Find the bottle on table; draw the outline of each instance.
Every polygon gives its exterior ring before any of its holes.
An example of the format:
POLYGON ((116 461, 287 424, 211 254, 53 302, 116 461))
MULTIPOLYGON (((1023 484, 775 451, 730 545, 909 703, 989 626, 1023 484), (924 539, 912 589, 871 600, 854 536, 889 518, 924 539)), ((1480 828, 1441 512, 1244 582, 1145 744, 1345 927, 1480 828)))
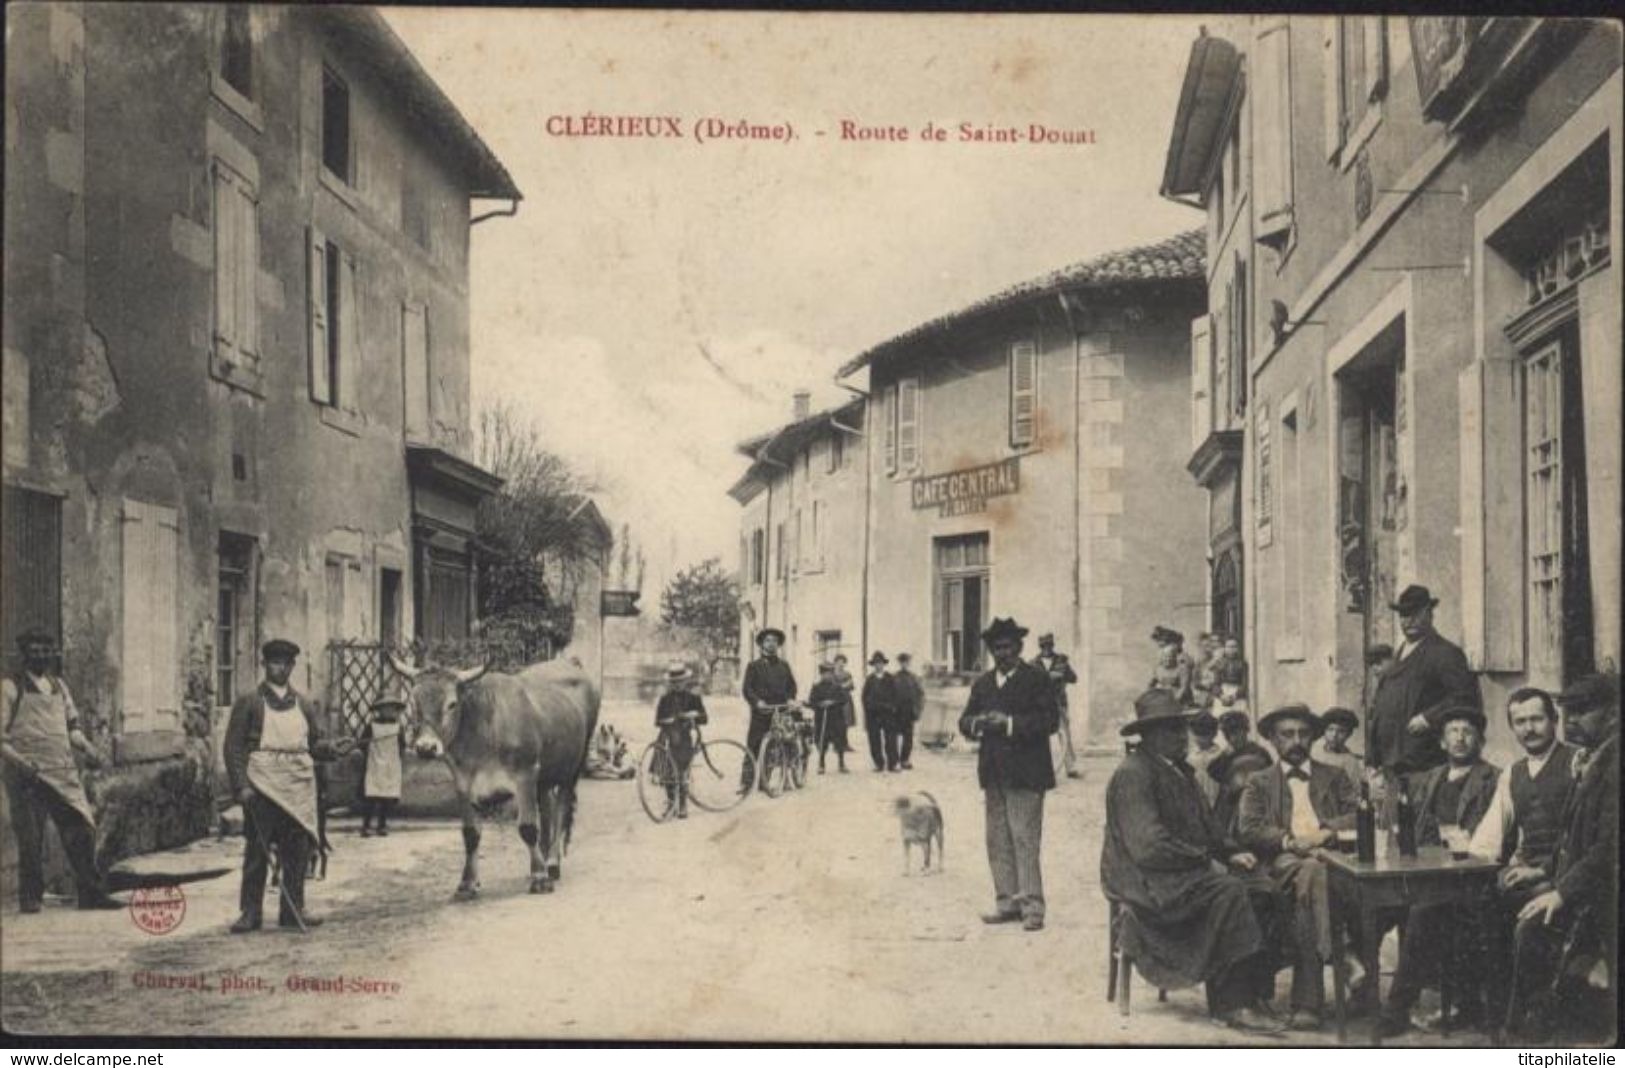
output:
POLYGON ((1398 852, 1403 857, 1413 857, 1417 855, 1416 831, 1413 810, 1405 785, 1401 783, 1399 790, 1396 815, 1398 852))
POLYGON ((1356 839, 1357 859, 1363 863, 1373 863, 1376 859, 1376 814, 1371 800, 1369 782, 1362 781, 1356 814, 1356 839))

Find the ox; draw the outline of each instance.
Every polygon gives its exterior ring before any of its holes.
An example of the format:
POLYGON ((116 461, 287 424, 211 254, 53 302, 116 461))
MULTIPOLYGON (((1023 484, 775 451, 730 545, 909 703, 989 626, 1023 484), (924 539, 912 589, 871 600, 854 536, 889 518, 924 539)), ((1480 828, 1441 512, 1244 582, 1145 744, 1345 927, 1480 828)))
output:
POLYGON ((408 741, 422 759, 445 759, 453 775, 462 810, 465 863, 455 899, 469 900, 478 894, 477 853, 481 835, 480 818, 510 799, 517 803, 520 835, 530 852, 530 893, 548 893, 554 889, 574 815, 576 785, 582 773, 599 712, 599 693, 574 659, 533 664, 517 674, 487 673, 484 666, 458 672, 437 666, 415 668, 391 656, 392 666, 412 683, 408 701, 408 741))

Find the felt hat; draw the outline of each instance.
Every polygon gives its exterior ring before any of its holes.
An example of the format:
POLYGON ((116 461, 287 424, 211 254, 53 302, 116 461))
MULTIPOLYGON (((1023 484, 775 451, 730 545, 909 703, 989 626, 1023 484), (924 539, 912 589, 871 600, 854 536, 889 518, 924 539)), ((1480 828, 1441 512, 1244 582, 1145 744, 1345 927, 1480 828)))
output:
POLYGON ((783 631, 777 628, 771 627, 766 627, 759 631, 755 638, 756 645, 760 646, 765 639, 770 636, 774 637, 781 646, 785 640, 785 635, 783 631))
POLYGON ((692 672, 686 662, 675 660, 668 664, 665 674, 665 678, 669 682, 685 681, 692 677, 692 672))
POLYGON ((293 642, 285 639, 277 638, 266 642, 262 647, 262 659, 267 660, 279 659, 292 660, 298 657, 301 651, 299 646, 293 642))
POLYGON ((1187 711, 1171 692, 1160 688, 1147 691, 1134 701, 1135 719, 1120 727, 1120 735, 1125 736, 1142 732, 1145 728, 1173 723, 1189 723, 1195 715, 1187 711))
POLYGON ((888 663, 888 659, 884 653, 877 649, 872 654, 868 661, 869 665, 882 664, 888 663))
POLYGON ((1323 726, 1342 725, 1352 732, 1358 728, 1359 722, 1358 716, 1352 710, 1338 706, 1330 707, 1320 718, 1323 726))
POLYGON ((1485 732, 1487 727, 1487 719, 1482 711, 1470 705, 1460 704, 1446 709, 1439 717, 1439 725, 1441 729, 1450 722, 1459 720, 1469 722, 1474 725, 1481 737, 1485 732))
POLYGON ((1250 726, 1250 720, 1246 712, 1239 711, 1224 712, 1218 719, 1219 730, 1225 730, 1238 725, 1244 727, 1250 726))
POLYGON ((897 655, 897 661, 901 664, 906 663, 910 663, 912 660, 911 654, 907 652, 899 652, 897 655))
POLYGON ((1296 719, 1308 724, 1313 735, 1317 737, 1323 732, 1323 724, 1307 705, 1300 702, 1294 702, 1275 708, 1258 722, 1259 733, 1267 737, 1271 735, 1276 724, 1286 719, 1296 719))
POLYGON ((1402 615, 1410 615, 1424 608, 1436 606, 1439 602, 1437 598, 1433 597, 1427 587, 1413 584, 1403 590, 1396 601, 1389 605, 1392 610, 1402 615))
POLYGON ((1001 640, 1012 639, 1019 641, 1025 638, 1029 632, 1027 628, 1021 626, 1012 618, 995 618, 987 628, 981 634, 982 639, 990 645, 1001 640))
POLYGON ((1618 675, 1611 672, 1584 676, 1573 682, 1556 697, 1565 712, 1576 714, 1598 709, 1610 708, 1617 714, 1619 710, 1620 695, 1618 675))
POLYGON ((1218 732, 1218 721, 1210 712, 1204 709, 1192 716, 1190 722, 1190 729, 1193 733, 1205 736, 1212 736, 1218 732))
POLYGON ((1053 644, 1054 640, 1054 636, 1053 632, 1045 632, 1039 636, 1037 640, 1039 645, 1049 644, 1053 644))

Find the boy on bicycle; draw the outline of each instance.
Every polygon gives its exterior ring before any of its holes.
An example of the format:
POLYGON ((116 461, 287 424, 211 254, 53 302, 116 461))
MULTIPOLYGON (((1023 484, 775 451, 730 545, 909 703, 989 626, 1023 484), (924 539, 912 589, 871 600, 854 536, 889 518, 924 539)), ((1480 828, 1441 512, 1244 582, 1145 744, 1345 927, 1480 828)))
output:
POLYGON ((655 722, 675 764, 674 780, 665 784, 668 797, 677 807, 676 818, 687 819, 687 772, 694 753, 693 727, 709 722, 702 699, 691 688, 693 673, 685 663, 674 660, 668 667, 666 674, 667 689, 657 703, 655 722))

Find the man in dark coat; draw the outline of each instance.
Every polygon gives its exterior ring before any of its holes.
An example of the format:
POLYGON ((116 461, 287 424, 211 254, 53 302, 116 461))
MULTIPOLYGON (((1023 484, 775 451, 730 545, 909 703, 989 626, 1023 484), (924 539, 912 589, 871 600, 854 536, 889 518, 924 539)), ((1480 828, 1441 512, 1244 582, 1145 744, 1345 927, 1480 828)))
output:
POLYGON ((1446 762, 1440 743, 1441 715, 1447 709, 1465 706, 1482 710, 1481 692, 1463 651, 1433 630, 1433 608, 1439 603, 1424 586, 1412 585, 1390 606, 1399 616, 1404 639, 1392 664, 1381 674, 1369 714, 1370 741, 1365 758, 1368 765, 1382 770, 1389 787, 1396 776, 1425 771, 1446 762))
POLYGON ((1072 736, 1066 687, 1079 681, 1066 655, 1056 652, 1054 634, 1046 633, 1039 637, 1039 654, 1035 659, 1036 665, 1046 672, 1051 679, 1058 716, 1058 727, 1062 764, 1067 777, 1076 779, 1080 775, 1076 766, 1076 752, 1072 736))
POLYGON ((1046 909, 1040 866, 1044 793, 1056 786, 1048 738, 1058 727, 1051 680, 1043 671, 1019 658, 1027 630, 1008 618, 996 618, 981 635, 994 659, 994 667, 975 680, 958 726, 962 735, 979 741, 978 781, 985 798, 985 835, 996 900, 994 912, 982 916, 984 923, 1022 922, 1027 931, 1043 929, 1046 909))
MULTIPOLYGON (((1484 931, 1476 915, 1454 904, 1411 906, 1406 920, 1399 961, 1379 1025, 1386 1035, 1402 1034, 1412 1023, 1411 1014, 1422 988, 1450 969, 1456 998, 1453 1018, 1446 1022, 1453 1027, 1476 1026, 1483 1018, 1482 980, 1485 972, 1484 931), (1454 954, 1447 957, 1447 947, 1454 945, 1454 954)), ((1478 709, 1464 705, 1444 710, 1438 717, 1445 762, 1420 776, 1415 794, 1415 837, 1419 846, 1443 844, 1440 827, 1455 825, 1464 839, 1451 846, 1462 850, 1489 807, 1500 769, 1481 759, 1486 719, 1478 709)), ((1417 1021, 1431 1027, 1441 1021, 1417 1021)))
POLYGON ((914 743, 915 727, 923 713, 925 698, 924 691, 919 679, 911 670, 911 655, 905 651, 898 654, 898 668, 893 678, 897 706, 895 724, 898 740, 899 767, 903 770, 912 770, 911 757, 914 743))
POLYGON ((1213 758, 1208 765, 1208 775, 1222 786, 1229 781, 1231 763, 1246 753, 1263 759, 1265 767, 1275 762, 1275 754, 1252 739, 1250 718, 1245 711, 1230 711, 1218 716, 1218 727, 1226 742, 1226 751, 1213 758))
POLYGON ((898 770, 899 762, 895 724, 898 703, 894 679, 884 671, 889 660, 882 651, 876 650, 869 659, 870 674, 865 679, 861 697, 864 710, 865 724, 874 770, 878 772, 898 770))
POLYGON ((1507 1018, 1507 1031, 1520 1045, 1545 1044, 1553 1029, 1566 1030, 1571 1026, 1613 1034, 1619 1008, 1589 995, 1586 961, 1600 961, 1618 983, 1618 897, 1620 797, 1619 676, 1610 673, 1580 678, 1559 697, 1566 739, 1580 748, 1578 778, 1565 807, 1564 831, 1546 871, 1553 887, 1531 899, 1520 912, 1514 934, 1513 988, 1507 1018))
MULTIPOLYGON (((747 666, 742 683, 742 694, 750 710, 746 746, 753 759, 760 759, 762 743, 771 728, 773 706, 788 704, 797 699, 797 685, 790 666, 777 654, 784 640, 783 631, 768 626, 757 633, 756 640, 761 654, 747 666)), ((751 762, 747 762, 742 770, 741 792, 748 791, 752 785, 750 780, 751 762)))
POLYGON ((1259 857, 1280 893, 1291 903, 1294 956, 1289 1030, 1319 1031, 1325 998, 1323 974, 1325 963, 1331 960, 1331 919, 1326 867, 1313 852, 1334 842, 1338 830, 1353 829, 1357 800, 1354 784, 1338 769, 1311 759, 1310 747, 1321 732, 1321 722, 1305 704, 1290 704, 1274 710, 1260 721, 1260 732, 1271 740, 1281 761, 1251 777, 1243 788, 1239 824, 1239 843, 1259 857))
POLYGON ((1270 912, 1274 892, 1268 881, 1253 874, 1258 858, 1223 836, 1203 802, 1183 757, 1188 743, 1187 714, 1173 693, 1153 688, 1135 702, 1136 719, 1121 729, 1123 736, 1140 735, 1140 745, 1126 756, 1109 781, 1106 799, 1106 827, 1101 859, 1101 885, 1108 899, 1129 912, 1121 928, 1122 946, 1148 981, 1167 989, 1207 982, 1210 1009, 1225 1025, 1263 1033, 1279 1032, 1283 1027, 1265 1007, 1273 987, 1273 961, 1257 909, 1270 912))
POLYGON ((826 662, 818 665, 819 677, 809 695, 809 703, 814 707, 814 727, 816 743, 818 747, 818 772, 824 775, 826 768, 826 756, 831 747, 836 751, 839 773, 846 773, 845 756, 849 749, 847 734, 850 710, 850 693, 835 679, 834 664, 826 662))

